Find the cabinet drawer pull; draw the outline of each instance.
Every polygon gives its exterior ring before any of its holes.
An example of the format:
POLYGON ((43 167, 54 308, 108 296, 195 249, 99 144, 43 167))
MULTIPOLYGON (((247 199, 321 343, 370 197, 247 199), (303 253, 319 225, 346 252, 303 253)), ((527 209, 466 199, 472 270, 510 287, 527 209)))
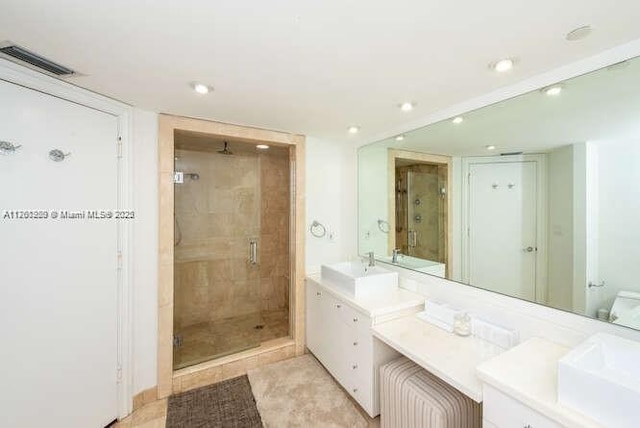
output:
POLYGON ((358 322, 358 318, 353 318, 353 322, 358 322))
POLYGON ((358 389, 357 388, 353 388, 352 391, 355 393, 357 393, 358 389))
POLYGON ((336 304, 336 308, 340 309, 342 306, 341 304, 336 304))
POLYGON ((354 369, 354 370, 358 368, 358 366, 359 365, 356 364, 352 365, 352 369, 354 369))
POLYGON ((529 424, 528 424, 523 427, 524 428, 531 428, 533 427, 529 424))
POLYGON ((353 342, 353 346, 357 346, 358 344, 357 340, 356 342, 353 342))
POLYGON ((317 293, 316 291, 316 295, 318 296, 321 296, 322 294, 322 293, 318 291, 317 293))

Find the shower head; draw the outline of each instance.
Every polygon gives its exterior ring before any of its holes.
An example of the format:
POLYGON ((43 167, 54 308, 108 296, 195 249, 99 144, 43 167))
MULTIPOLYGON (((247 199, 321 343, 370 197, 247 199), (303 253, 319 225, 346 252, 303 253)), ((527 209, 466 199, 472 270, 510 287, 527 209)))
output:
POLYGON ((224 147, 223 149, 218 151, 219 154, 228 155, 232 155, 233 153, 229 150, 227 141, 224 141, 224 147))

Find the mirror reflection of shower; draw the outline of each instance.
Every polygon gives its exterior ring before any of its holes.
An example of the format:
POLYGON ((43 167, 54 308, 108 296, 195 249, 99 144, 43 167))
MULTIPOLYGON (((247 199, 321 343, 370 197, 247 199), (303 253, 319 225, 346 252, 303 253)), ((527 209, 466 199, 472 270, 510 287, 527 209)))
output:
POLYGON ((402 254, 440 263, 446 263, 447 210, 446 206, 447 166, 439 163, 410 159, 397 158, 395 165, 395 221, 396 225, 395 246, 402 254))

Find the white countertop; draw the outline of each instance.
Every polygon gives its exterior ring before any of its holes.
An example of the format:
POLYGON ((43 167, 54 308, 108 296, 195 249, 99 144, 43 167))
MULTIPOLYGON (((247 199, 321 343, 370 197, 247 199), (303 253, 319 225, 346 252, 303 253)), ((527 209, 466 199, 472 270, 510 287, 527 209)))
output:
POLYGON ((476 373, 476 366, 502 353, 503 349, 486 341, 471 336, 461 337, 425 322, 412 315, 376 325, 372 329, 373 335, 430 372, 437 376, 477 402, 482 402, 482 387, 481 382, 476 373))
POLYGON ((320 273, 307 276, 307 280, 310 280, 318 284, 330 293, 370 316, 371 317, 379 316, 418 306, 424 305, 426 297, 422 295, 408 291, 399 287, 391 292, 385 292, 375 293, 371 295, 357 298, 355 296, 344 291, 331 284, 322 281, 320 273))
POLYGON ((558 404, 557 399, 557 361, 572 349, 559 345, 540 338, 532 338, 492 359, 478 366, 477 373, 481 380, 563 425, 569 427, 602 427, 598 423, 579 413, 558 404))

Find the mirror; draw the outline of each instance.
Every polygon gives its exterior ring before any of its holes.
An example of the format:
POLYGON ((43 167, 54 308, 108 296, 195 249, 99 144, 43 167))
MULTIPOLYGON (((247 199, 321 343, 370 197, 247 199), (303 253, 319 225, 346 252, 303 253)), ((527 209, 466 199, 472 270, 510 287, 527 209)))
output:
POLYGON ((359 149, 359 253, 373 252, 378 260, 475 286, 640 330, 640 121, 640 58, 632 59, 427 126, 359 149))

